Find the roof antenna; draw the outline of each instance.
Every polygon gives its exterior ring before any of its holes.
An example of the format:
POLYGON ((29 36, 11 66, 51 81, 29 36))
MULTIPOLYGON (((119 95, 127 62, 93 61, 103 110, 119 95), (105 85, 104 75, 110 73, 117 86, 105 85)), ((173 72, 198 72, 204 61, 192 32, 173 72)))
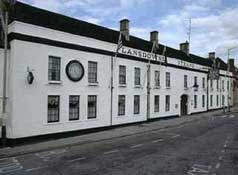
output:
POLYGON ((187 33, 188 37, 188 41, 190 45, 191 39, 191 34, 192 20, 190 16, 189 21, 189 25, 187 33))

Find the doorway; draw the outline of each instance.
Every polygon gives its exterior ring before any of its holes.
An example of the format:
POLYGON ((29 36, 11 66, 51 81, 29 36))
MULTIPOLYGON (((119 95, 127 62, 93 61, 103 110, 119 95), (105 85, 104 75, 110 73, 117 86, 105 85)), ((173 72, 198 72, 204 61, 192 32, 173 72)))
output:
POLYGON ((187 115, 188 113, 188 96, 186 95, 182 95, 181 98, 181 106, 180 104, 181 108, 181 115, 187 115))

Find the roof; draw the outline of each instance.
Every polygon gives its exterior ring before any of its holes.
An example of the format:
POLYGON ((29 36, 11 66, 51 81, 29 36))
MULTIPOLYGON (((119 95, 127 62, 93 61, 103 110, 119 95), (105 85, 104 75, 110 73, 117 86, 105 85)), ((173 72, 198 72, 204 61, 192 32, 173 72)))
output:
MULTIPOLYGON (((117 43, 119 34, 119 31, 114 30, 101 26, 93 24, 66 16, 45 10, 25 4, 20 2, 16 2, 14 6, 13 12, 11 14, 10 20, 11 22, 15 20, 22 22, 40 26, 77 35, 88 37, 108 42, 113 43, 117 43)), ((168 57, 170 57, 206 66, 211 66, 211 62, 209 59, 205 58, 192 54, 188 55, 181 51, 170 47, 166 46, 166 53, 168 57)), ((143 39, 134 36, 130 36, 130 40, 123 43, 126 46, 137 49, 145 51, 150 52, 152 47, 152 43, 143 39)), ((159 47, 157 53, 161 55, 165 46, 159 43, 159 47)))

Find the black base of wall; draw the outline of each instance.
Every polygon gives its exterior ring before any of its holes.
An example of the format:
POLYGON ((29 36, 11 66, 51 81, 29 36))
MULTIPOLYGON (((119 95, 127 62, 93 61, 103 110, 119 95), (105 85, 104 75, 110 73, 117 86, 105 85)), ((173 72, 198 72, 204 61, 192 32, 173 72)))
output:
MULTIPOLYGON (((107 126, 95 128, 85 129, 81 130, 71 131, 66 132, 49 134, 36 136, 21 138, 13 139, 9 138, 8 137, 6 146, 11 147, 36 143, 49 141, 59 139, 66 138, 88 134, 97 132, 109 130, 122 127, 130 126, 152 122, 163 120, 168 120, 170 119, 180 117, 177 115, 173 115, 175 116, 169 116, 160 118, 156 118, 150 119, 146 121, 142 121, 130 123, 121 124, 117 125, 107 126)), ((0 148, 2 144, 1 138, 0 141, 0 148)))
MULTIPOLYGON (((117 125, 107 126, 95 128, 85 129, 81 130, 71 131, 66 132, 49 134, 36 136, 21 138, 15 139, 11 139, 9 138, 8 137, 6 146, 12 147, 17 146, 30 144, 48 141, 64 138, 83 135, 97 132, 109 130, 122 127, 131 126, 146 123, 164 120, 167 120, 175 118, 182 117, 178 115, 172 115, 174 116, 169 116, 158 118, 154 118, 143 121, 138 122, 121 124, 117 125)), ((224 109, 222 108, 216 108, 218 109, 213 109, 206 111, 198 112, 190 114, 193 115, 201 113, 205 113, 209 111, 214 111, 224 109)), ((0 138, 0 148, 2 145, 2 141, 0 138)))

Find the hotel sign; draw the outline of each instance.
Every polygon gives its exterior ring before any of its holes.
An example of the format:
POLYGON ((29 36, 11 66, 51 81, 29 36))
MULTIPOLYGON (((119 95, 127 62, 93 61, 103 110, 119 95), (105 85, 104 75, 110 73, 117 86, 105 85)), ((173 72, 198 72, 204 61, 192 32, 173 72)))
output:
POLYGON ((185 62, 187 61, 178 60, 177 64, 180 66, 190 68, 194 68, 194 64, 193 63, 185 62))
POLYGON ((151 53, 135 49, 124 47, 122 47, 119 51, 119 53, 126 55, 137 57, 143 59, 151 60, 161 62, 165 62, 165 56, 159 55, 156 54, 156 57, 154 53, 151 53))

